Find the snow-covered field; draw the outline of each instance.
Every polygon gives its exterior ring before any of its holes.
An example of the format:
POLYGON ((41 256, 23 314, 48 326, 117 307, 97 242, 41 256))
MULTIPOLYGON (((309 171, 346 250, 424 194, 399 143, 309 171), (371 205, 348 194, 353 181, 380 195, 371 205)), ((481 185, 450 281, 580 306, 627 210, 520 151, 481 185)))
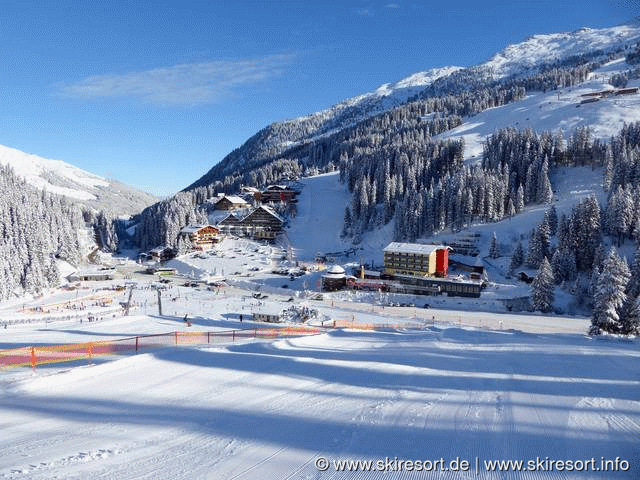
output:
POLYGON ((339 176, 338 172, 331 173, 302 179, 302 192, 298 200, 297 215, 287 233, 288 238, 300 259, 313 259, 316 253, 325 253, 343 250, 351 246, 349 242, 340 239, 346 206, 350 204, 350 194, 344 185, 339 182, 339 176))
MULTIPOLYGON (((185 346, 145 349, 137 354, 101 357, 88 361, 0 371, 0 450, 0 479, 92 478, 208 478, 212 479, 401 478, 631 478, 640 474, 640 343, 609 338, 590 339, 583 334, 589 321, 582 319, 378 306, 336 299, 307 300, 271 294, 266 301, 238 288, 226 287, 213 291, 173 285, 163 292, 163 316, 157 315, 157 293, 140 282, 131 299, 137 307, 131 316, 101 315, 99 306, 91 311, 101 320, 72 319, 42 322, 51 316, 31 307, 69 309, 89 302, 82 293, 58 292, 23 304, 5 305, 1 315, 9 319, 11 310, 33 317, 34 323, 12 324, 0 329, 1 348, 86 342, 157 333, 261 328, 269 325, 251 322, 250 314, 263 308, 310 307, 319 311, 312 323, 394 324, 420 327, 377 330, 331 329, 321 335, 273 340, 251 340, 214 346, 185 346), (615 475, 589 472, 529 472, 515 475, 484 471, 484 460, 534 460, 538 457, 560 460, 618 459, 629 462, 629 470, 615 475), (471 463, 469 472, 336 472, 333 466, 321 473, 314 464, 321 457, 331 460, 453 460, 458 457, 471 463), (193 323, 189 328, 182 319, 186 314, 193 323)), ((128 293, 119 292, 113 301, 124 301, 128 293)))
MULTIPOLYGON (((640 472, 640 349, 638 343, 589 339, 575 334, 531 334, 519 332, 430 327, 424 330, 363 331, 339 329, 317 336, 223 346, 158 349, 100 364, 0 376, 0 416, 3 434, 0 438, 0 478, 21 479, 84 478, 138 479, 143 478, 192 479, 435 478, 636 478, 640 472), (469 472, 336 472, 332 465, 323 473, 314 466, 320 456, 332 462, 349 459, 464 460, 471 462, 469 472), (627 472, 529 472, 516 475, 484 471, 484 460, 529 460, 537 457, 562 460, 610 459, 630 462, 627 472)), ((83 332, 84 340, 118 332, 130 334, 134 324, 147 331, 151 316, 96 323, 83 332)))
MULTIPOLYGON (((594 137, 606 140, 620 131, 625 124, 636 122, 640 114, 640 94, 629 95, 611 96, 594 103, 580 104, 583 94, 614 89, 609 83, 610 76, 629 69, 630 67, 621 59, 612 62, 591 73, 587 81, 573 87, 555 90, 547 93, 535 92, 520 101, 489 109, 467 118, 463 124, 436 137, 444 139, 453 138, 463 138, 465 142, 465 157, 470 160, 480 158, 485 139, 501 128, 512 127, 520 130, 528 128, 538 133, 547 132, 560 133, 567 141, 577 127, 589 127, 594 137)), ((629 82, 629 87, 639 87, 640 81, 634 80, 629 82)))

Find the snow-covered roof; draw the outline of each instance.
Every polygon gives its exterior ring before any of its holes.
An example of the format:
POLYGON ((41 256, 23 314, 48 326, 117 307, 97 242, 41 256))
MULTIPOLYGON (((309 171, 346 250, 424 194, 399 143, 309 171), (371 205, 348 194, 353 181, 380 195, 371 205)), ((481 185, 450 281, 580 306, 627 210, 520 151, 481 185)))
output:
POLYGON ((105 269, 97 269, 77 270, 70 275, 74 276, 92 276, 111 275, 116 273, 116 269, 112 268, 105 269))
POLYGON ((284 222, 284 220, 270 207, 263 205, 261 205, 258 207, 252 212, 248 216, 252 214, 259 209, 262 209, 279 220, 279 221, 284 222))
POLYGON ((191 225, 185 227, 180 230, 181 233, 190 234, 195 233, 202 229, 203 228, 210 226, 208 225, 191 225))
POLYGON ((226 215, 221 219, 217 222, 219 226, 221 223, 222 225, 232 223, 239 223, 242 219, 240 218, 236 215, 232 213, 226 215))
POLYGON ((345 273, 345 269, 338 265, 334 265, 327 269, 327 274, 338 275, 344 275, 345 273))
POLYGON ((161 253, 169 249, 169 247, 163 246, 159 246, 149 250, 149 253, 161 253))
POLYGON ((270 185, 265 189, 268 191, 281 191, 288 190, 288 188, 286 186, 282 185, 270 185))
POLYGON ((442 245, 418 244, 413 243, 392 242, 388 246, 384 248, 384 252, 388 252, 405 253, 414 254, 429 255, 435 251, 440 249, 444 249, 448 248, 442 245))
POLYGON ((226 198, 228 200, 233 204, 247 204, 247 202, 242 198, 238 196, 232 195, 226 195, 219 200, 220 201, 226 198))

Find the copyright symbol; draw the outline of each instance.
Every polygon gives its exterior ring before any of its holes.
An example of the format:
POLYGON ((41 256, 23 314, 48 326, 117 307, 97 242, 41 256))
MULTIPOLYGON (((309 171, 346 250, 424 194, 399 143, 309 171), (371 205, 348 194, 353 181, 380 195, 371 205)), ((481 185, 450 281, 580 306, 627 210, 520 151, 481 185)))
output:
POLYGON ((318 457, 315 461, 315 467, 320 471, 325 471, 329 469, 330 465, 329 460, 324 457, 318 457))

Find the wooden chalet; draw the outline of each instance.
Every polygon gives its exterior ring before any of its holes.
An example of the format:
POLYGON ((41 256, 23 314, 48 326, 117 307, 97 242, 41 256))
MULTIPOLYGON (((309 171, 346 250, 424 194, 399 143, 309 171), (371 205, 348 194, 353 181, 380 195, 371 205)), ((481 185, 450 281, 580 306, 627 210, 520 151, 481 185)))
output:
POLYGON ((263 203, 279 203, 281 202, 288 203, 292 202, 295 198, 297 196, 298 192, 287 187, 282 185, 270 185, 264 190, 260 193, 259 200, 263 203))
POLYGON ((242 220, 242 226, 244 227, 245 233, 254 238, 264 240, 274 240, 276 236, 282 232, 284 221, 280 216, 267 206, 261 205, 255 209, 242 220))
POLYGON ((164 246, 159 246, 152 249, 148 252, 152 260, 159 262, 165 261, 171 259, 175 257, 175 252, 172 248, 164 246))
POLYGON ((211 248, 221 240, 221 233, 219 229, 211 225, 193 225, 185 227, 181 230, 179 235, 188 238, 195 249, 206 250, 211 248))
POLYGON ((219 210, 231 211, 250 207, 249 205, 243 198, 236 196, 226 195, 221 198, 215 204, 215 209, 219 210))
POLYGON ((236 215, 231 213, 225 217, 217 223, 217 227, 226 234, 237 235, 242 235, 244 234, 242 222, 242 219, 236 215))

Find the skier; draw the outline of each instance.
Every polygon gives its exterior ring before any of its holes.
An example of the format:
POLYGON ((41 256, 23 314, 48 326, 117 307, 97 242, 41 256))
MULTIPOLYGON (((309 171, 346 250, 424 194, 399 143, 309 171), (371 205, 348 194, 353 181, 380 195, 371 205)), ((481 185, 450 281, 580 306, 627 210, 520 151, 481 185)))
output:
POLYGON ((239 317, 241 324, 243 320, 243 316, 241 313, 239 317))

